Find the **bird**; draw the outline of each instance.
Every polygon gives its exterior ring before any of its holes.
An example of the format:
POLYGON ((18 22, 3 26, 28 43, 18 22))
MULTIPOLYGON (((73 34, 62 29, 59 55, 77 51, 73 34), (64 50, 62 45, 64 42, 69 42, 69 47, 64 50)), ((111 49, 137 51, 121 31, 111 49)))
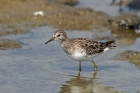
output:
POLYGON ((56 31, 55 31, 51 39, 50 39, 44 44, 47 44, 52 41, 58 41, 60 44, 62 48, 67 55, 74 60, 79 61, 79 70, 83 69, 81 67, 81 62, 84 61, 91 61, 93 63, 94 67, 94 71, 98 71, 98 67, 96 63, 93 60, 93 58, 101 54, 110 49, 115 49, 115 47, 118 47, 114 45, 116 42, 112 40, 113 41, 101 42, 93 41, 92 39, 86 38, 73 38, 69 39, 65 31, 60 29, 56 31))

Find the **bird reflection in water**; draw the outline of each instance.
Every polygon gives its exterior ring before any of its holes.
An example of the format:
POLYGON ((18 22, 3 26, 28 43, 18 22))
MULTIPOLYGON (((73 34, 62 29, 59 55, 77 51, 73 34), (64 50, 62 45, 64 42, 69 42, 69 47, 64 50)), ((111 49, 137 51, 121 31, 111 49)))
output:
MULTIPOLYGON (((98 79, 96 78, 97 72, 97 71, 94 71, 93 75, 93 79, 98 79)), ((82 76, 81 75, 81 70, 83 69, 79 69, 78 72, 78 77, 82 76)))
POLYGON ((80 76, 80 72, 82 71, 79 71, 78 76, 74 76, 72 77, 67 81, 64 82, 66 83, 62 85, 60 89, 60 92, 58 93, 114 93, 112 89, 112 87, 106 86, 103 85, 93 81, 97 78, 95 78, 97 73, 97 70, 95 73, 94 71, 93 78, 85 77, 80 76))

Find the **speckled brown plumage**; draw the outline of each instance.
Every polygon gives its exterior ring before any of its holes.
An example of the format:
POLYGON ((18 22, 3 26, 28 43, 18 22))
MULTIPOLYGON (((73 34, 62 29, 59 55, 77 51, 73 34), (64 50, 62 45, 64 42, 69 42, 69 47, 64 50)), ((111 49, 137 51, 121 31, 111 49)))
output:
POLYGON ((58 41, 61 45, 64 51, 65 51, 68 56, 75 60, 79 61, 79 62, 80 66, 81 64, 80 62, 83 61, 88 61, 88 60, 92 61, 94 65, 94 70, 97 70, 97 64, 96 66, 95 62, 93 62, 93 57, 97 55, 98 54, 102 53, 110 49, 115 49, 113 48, 117 46, 114 46, 115 42, 116 41, 100 42, 94 41, 90 39, 86 38, 76 38, 70 39, 68 38, 66 33, 62 30, 57 30, 53 35, 53 37, 44 44, 46 44, 51 41, 55 40, 58 41))
POLYGON ((78 51, 82 53, 83 52, 84 52, 88 55, 92 55, 96 53, 100 53, 103 52, 106 47, 107 47, 111 48, 116 47, 112 45, 115 44, 115 41, 103 42, 105 43, 101 42, 93 41, 93 40, 86 38, 72 38, 74 39, 69 39, 63 42, 62 45, 62 46, 65 51, 65 52, 69 53, 73 53, 74 51, 78 51))

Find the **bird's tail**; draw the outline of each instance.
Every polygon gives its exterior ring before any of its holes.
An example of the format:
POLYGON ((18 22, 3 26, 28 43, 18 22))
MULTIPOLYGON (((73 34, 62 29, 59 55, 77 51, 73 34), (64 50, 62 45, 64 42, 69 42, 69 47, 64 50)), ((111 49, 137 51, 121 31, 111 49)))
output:
POLYGON ((118 47, 113 45, 117 43, 114 41, 109 41, 107 42, 106 43, 106 47, 107 45, 109 49, 115 49, 115 47, 118 47))

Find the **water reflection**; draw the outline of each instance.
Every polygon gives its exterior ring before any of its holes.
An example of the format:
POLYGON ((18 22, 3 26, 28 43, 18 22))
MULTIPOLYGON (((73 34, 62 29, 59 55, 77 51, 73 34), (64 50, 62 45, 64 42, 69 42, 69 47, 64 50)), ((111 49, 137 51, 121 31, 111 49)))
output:
POLYGON ((115 93, 112 91, 112 87, 105 86, 101 84, 97 83, 94 81, 97 73, 98 72, 94 72, 93 77, 94 78, 83 77, 79 75, 74 77, 70 78, 70 80, 64 82, 66 83, 62 85, 59 93, 115 93))
POLYGON ((139 36, 139 34, 138 34, 133 30, 124 30, 120 28, 114 28, 116 29, 112 28, 111 27, 112 33, 118 40, 120 44, 131 45, 134 43, 139 36))
POLYGON ((140 37, 140 34, 133 30, 128 30, 116 27, 112 26, 113 27, 110 27, 111 32, 108 34, 107 33, 109 32, 104 32, 99 34, 97 33, 92 36, 93 39, 98 40, 108 40, 106 41, 110 40, 114 40, 117 41, 117 44, 128 45, 133 45, 137 39, 138 38, 140 37), (105 35, 106 34, 108 35, 105 35))
MULTIPOLYGON (((98 79, 96 78, 97 74, 97 71, 94 71, 93 76, 94 79, 98 79)), ((82 76, 81 75, 81 69, 79 69, 78 72, 78 77, 82 76)))

